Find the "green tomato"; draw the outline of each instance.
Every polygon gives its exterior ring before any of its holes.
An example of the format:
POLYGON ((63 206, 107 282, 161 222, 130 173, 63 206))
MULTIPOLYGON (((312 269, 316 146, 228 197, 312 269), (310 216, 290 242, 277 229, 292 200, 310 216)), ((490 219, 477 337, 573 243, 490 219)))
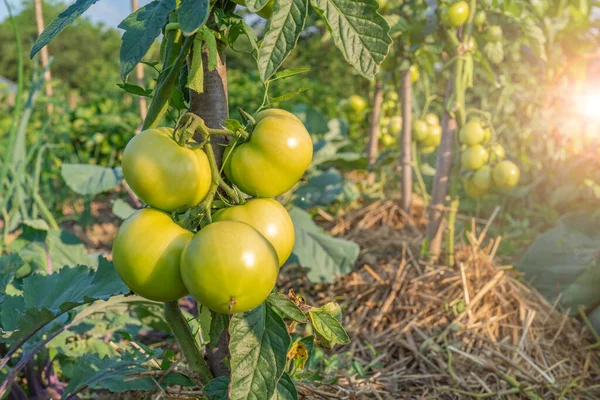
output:
POLYGON ((506 190, 510 189, 517 185, 519 181, 520 175, 520 171, 517 165, 510 161, 504 160, 497 164, 493 169, 493 179, 494 183, 498 188, 506 190))
POLYGON ((361 114, 365 111, 368 105, 367 101, 363 98, 360 96, 355 94, 349 97, 347 105, 347 111, 352 113, 361 114))
POLYGON ((503 38, 503 32, 501 27, 499 26, 493 26, 488 29, 487 36, 489 42, 498 42, 502 40, 503 38))
POLYGON ((301 121, 291 113, 281 110, 267 110, 260 113, 256 116, 257 123, 250 138, 247 142, 229 150, 224 156, 226 161, 224 171, 229 180, 247 194, 258 197, 272 197, 280 195, 291 189, 302 177, 312 160, 313 146, 310 135, 301 121))
POLYGON ((206 154, 200 149, 192 149, 180 146, 173 140, 172 135, 173 130, 169 128, 157 128, 144 131, 132 138, 127 145, 123 153, 122 166, 124 176, 126 181, 136 195, 145 203, 155 208, 170 212, 176 210, 184 210, 200 203, 209 191, 211 180, 210 166, 206 154))
POLYGON ((502 161, 505 157, 505 150, 503 146, 499 144, 494 144, 491 149, 491 158, 493 162, 502 161))
POLYGON ((395 103, 399 101, 399 96, 397 92, 393 90, 386 92, 386 99, 395 103))
POLYGON ((472 146, 483 143, 485 139, 486 135, 485 130, 483 123, 479 120, 471 120, 460 130, 459 135, 459 142, 468 146, 472 146))
POLYGON ((180 274, 180 261, 183 250, 192 238, 193 234, 176 224, 168 214, 151 208, 146 208, 137 211, 125 220, 120 227, 114 240, 112 252, 115 269, 121 278, 130 289, 141 296, 151 300, 164 302, 177 300, 188 293, 180 274))
POLYGON ((425 121, 416 119, 413 123, 413 140, 417 141, 418 143, 422 142, 428 137, 429 133, 429 127, 427 123, 425 121))
POLYGON ((472 179, 466 179, 464 182, 464 188, 467 195, 472 198, 476 199, 480 198, 488 192, 484 189, 482 189, 477 186, 473 183, 472 179))
POLYGON ((464 170, 477 170, 484 166, 489 160, 489 154, 487 150, 481 145, 474 145, 464 150, 461 156, 461 164, 464 170))
POLYGON ((487 15, 485 11, 484 10, 480 10, 476 12, 476 13, 473 20, 473 23, 475 27, 482 27, 485 23, 487 19, 487 15))
POLYGON ((396 142, 396 138, 393 136, 387 133, 382 135, 381 140, 382 145, 386 147, 389 147, 395 144, 396 142))
POLYGON ((425 122, 430 126, 438 126, 440 125, 440 121, 438 116, 432 113, 428 113, 425 117, 425 122))
POLYGON ((395 135, 396 136, 400 134, 402 130, 402 117, 400 116, 392 116, 394 117, 391 117, 388 127, 389 126, 388 130, 391 135, 395 135))
POLYGON ((213 217, 213 221, 238 221, 246 223, 254 228, 262 234, 273 246, 278 254, 279 266, 283 265, 290 255, 294 246, 295 235, 293 223, 289 214, 285 208, 280 203, 275 200, 267 198, 248 200, 245 204, 219 210, 213 217))
POLYGON ((438 147, 441 141, 442 129, 440 125, 436 125, 432 126, 428 126, 428 134, 426 138, 420 143, 422 147, 438 147))
POLYGON ((420 72, 418 68, 419 67, 414 64, 412 65, 411 65, 409 69, 410 79, 411 82, 414 83, 418 81, 420 76, 420 72))
POLYGON ((436 148, 437 147, 423 147, 419 146, 418 149, 419 152, 423 154, 430 154, 434 152, 436 148))
POLYGON ((186 287, 192 295, 203 305, 216 312, 226 314, 244 312, 255 308, 265 301, 275 285, 279 269, 278 257, 275 249, 266 238, 250 225, 237 221, 218 221, 210 224, 198 232, 184 249, 181 259, 181 274, 186 287))
POLYGON ((487 191, 492 188, 493 184, 492 173, 492 169, 489 165, 485 165, 476 171, 475 171, 471 178, 473 184, 478 188, 487 191))
POLYGON ((467 1, 461 0, 452 5, 448 7, 444 10, 446 16, 445 20, 449 26, 456 27, 460 27, 468 20, 470 9, 469 5, 467 1))

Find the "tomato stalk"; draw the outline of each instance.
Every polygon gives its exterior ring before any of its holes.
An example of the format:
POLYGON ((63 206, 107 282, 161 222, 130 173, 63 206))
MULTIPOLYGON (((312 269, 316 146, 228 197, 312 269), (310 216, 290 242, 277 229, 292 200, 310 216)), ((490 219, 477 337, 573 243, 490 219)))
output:
POLYGON ((401 100, 402 122, 401 145, 401 156, 402 176, 401 180, 402 202, 402 209, 410 216, 412 204, 412 159, 411 152, 412 148, 411 144, 412 140, 412 86, 410 69, 402 70, 401 81, 401 100))
POLYGON ((165 320, 174 334, 189 365, 198 375, 200 381, 204 386, 214 378, 206 362, 198 344, 190 328, 188 323, 182 313, 177 301, 173 301, 164 303, 164 310, 165 320))
POLYGON ((417 150, 417 145, 416 141, 412 141, 411 145, 412 149, 413 166, 421 194, 426 208, 429 200, 429 196, 427 192, 426 186, 422 175, 421 168, 421 161, 417 150))

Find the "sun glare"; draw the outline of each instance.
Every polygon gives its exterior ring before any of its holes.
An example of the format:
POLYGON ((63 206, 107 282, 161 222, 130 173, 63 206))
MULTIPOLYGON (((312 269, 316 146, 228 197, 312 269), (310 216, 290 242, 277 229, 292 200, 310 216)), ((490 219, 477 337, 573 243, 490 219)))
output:
POLYGON ((586 119, 590 120, 589 122, 597 123, 600 122, 600 91, 597 91, 593 93, 588 93, 582 97, 580 105, 581 112, 586 119))

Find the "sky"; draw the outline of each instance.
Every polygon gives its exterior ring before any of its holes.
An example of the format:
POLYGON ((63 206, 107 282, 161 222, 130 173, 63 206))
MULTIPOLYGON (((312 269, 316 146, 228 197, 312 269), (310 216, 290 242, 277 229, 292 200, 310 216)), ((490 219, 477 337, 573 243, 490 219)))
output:
MULTIPOLYGON (((90 7, 84 15, 94 21, 102 22, 108 26, 116 28, 119 23, 131 12, 131 2, 128 0, 100 0, 90 7)), ((8 0, 13 14, 18 12, 22 0, 8 0)), ((0 1, 0 21, 4 20, 8 15, 7 9, 5 3, 0 1)), ((140 7, 150 2, 152 0, 139 0, 140 7)), ((75 0, 62 0, 61 2, 65 4, 72 4, 75 0)), ((47 23, 50 21, 44 21, 47 23)))

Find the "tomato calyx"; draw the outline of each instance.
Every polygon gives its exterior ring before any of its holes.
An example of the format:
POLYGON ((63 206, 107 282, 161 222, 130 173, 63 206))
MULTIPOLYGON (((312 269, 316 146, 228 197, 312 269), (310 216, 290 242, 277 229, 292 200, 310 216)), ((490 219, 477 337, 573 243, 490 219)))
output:
POLYGON ((194 144, 189 146, 196 146, 205 147, 206 144, 211 136, 217 136, 232 137, 239 140, 248 140, 250 135, 250 134, 241 127, 235 130, 224 128, 209 128, 203 119, 195 114, 188 112, 182 116, 173 132, 173 139, 181 146, 189 145, 188 141, 197 134, 204 139, 200 144, 194 144))

